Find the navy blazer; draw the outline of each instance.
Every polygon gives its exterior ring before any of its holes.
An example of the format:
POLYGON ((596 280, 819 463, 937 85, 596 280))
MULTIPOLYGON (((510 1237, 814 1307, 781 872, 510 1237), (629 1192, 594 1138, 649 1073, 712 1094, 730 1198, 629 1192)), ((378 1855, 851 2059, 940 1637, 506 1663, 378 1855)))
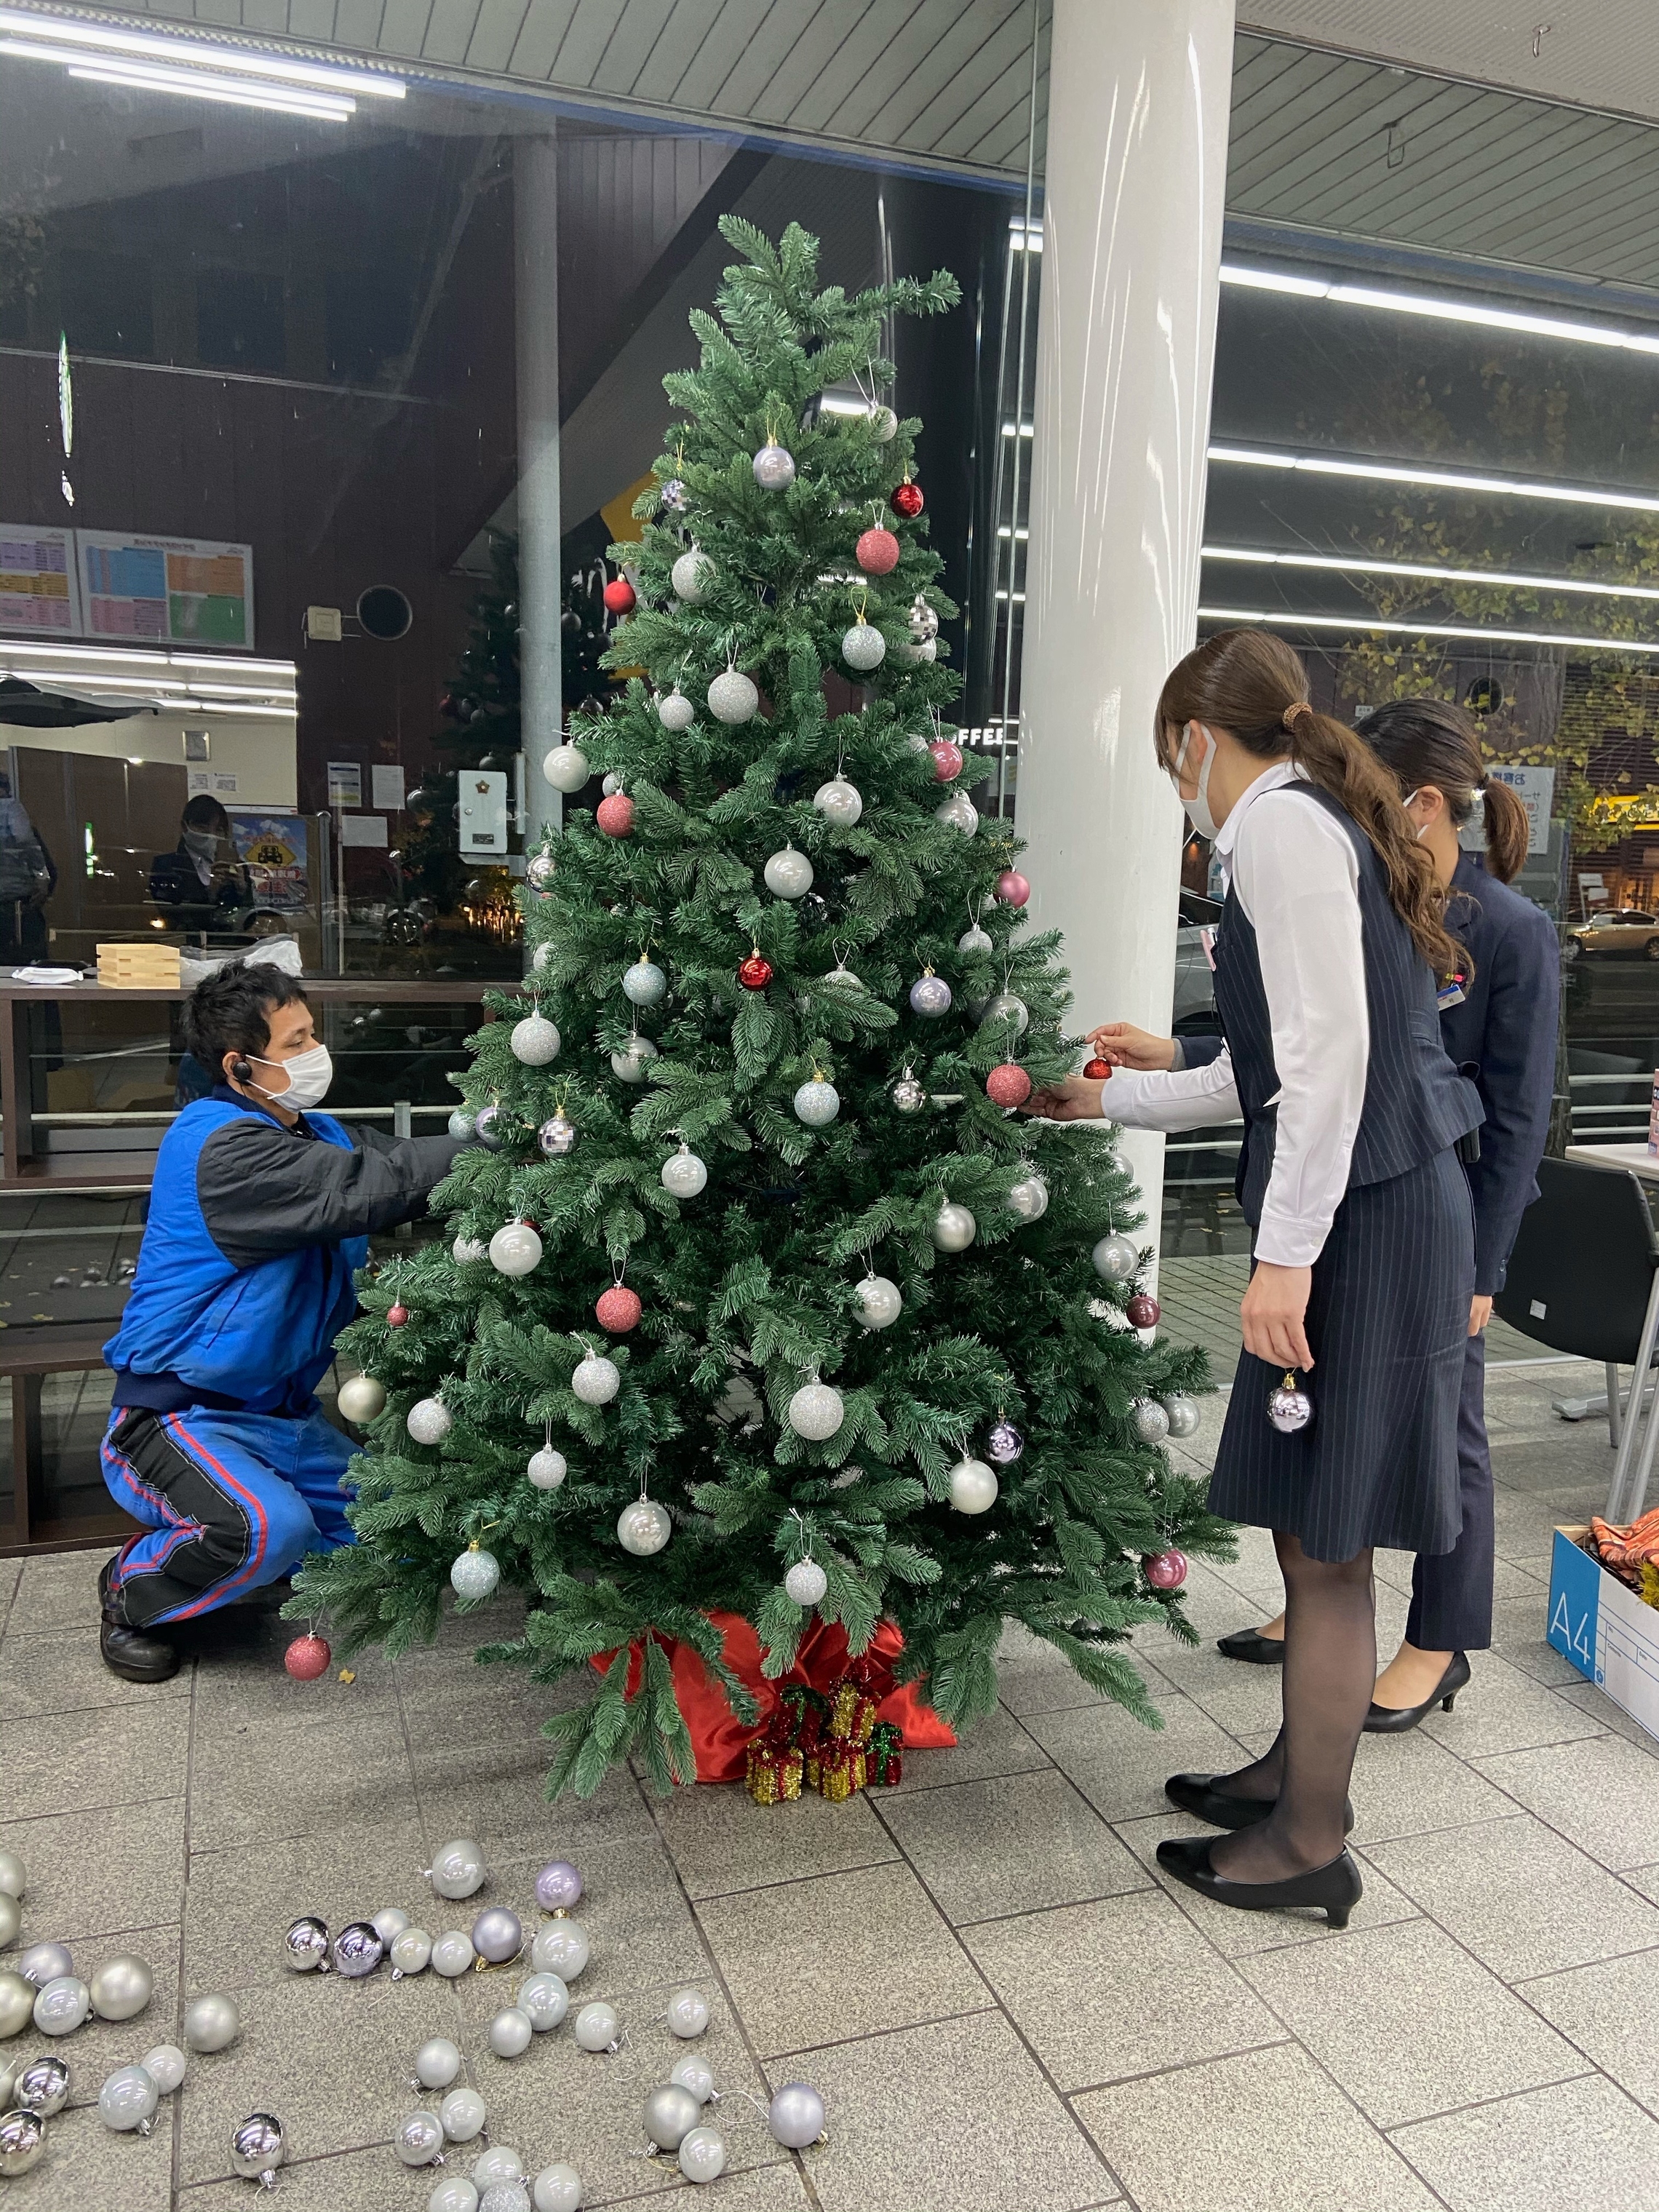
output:
MULTIPOLYGON (((1554 926, 1538 906, 1488 875, 1477 856, 1462 853, 1448 895, 1446 927, 1468 950, 1474 966, 1461 1003, 1442 1010, 1442 1036, 1448 1055, 1476 1083, 1486 1113, 1480 1160, 1467 1167, 1476 1218, 1476 1295, 1492 1296, 1499 1290, 1524 1209, 1539 1195, 1534 1173, 1545 1146, 1553 1099, 1559 1016, 1559 945, 1554 926)), ((1186 1066, 1206 1066, 1219 1055, 1224 1041, 1217 1036, 1188 1036, 1179 1039, 1186 1066)))

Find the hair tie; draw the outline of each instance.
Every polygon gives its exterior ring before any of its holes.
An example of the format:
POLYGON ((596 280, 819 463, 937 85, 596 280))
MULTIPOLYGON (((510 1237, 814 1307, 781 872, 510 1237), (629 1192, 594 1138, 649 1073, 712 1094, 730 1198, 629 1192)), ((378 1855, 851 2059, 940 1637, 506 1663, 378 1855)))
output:
POLYGON ((1285 707, 1281 718, 1285 729, 1293 734, 1301 718, 1305 715, 1311 715, 1315 711, 1308 700, 1296 700, 1285 707))

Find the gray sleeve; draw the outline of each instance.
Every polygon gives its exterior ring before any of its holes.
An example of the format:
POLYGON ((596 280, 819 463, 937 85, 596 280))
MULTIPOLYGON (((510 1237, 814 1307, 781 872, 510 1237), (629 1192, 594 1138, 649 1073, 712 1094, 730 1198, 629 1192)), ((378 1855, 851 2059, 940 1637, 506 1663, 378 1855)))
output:
POLYGON ((208 1138, 198 1158, 197 1195, 207 1233, 233 1267, 248 1267, 283 1253, 386 1229, 422 1214, 430 1192, 447 1174, 461 1143, 447 1135, 360 1144, 356 1136, 349 1150, 318 1139, 298 1137, 269 1121, 248 1116, 226 1125, 208 1138))

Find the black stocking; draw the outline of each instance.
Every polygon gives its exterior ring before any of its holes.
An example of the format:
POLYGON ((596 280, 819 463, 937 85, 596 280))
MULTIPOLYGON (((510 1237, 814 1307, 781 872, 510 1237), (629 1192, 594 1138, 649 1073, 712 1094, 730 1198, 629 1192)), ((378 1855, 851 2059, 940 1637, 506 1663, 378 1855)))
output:
POLYGON ((1275 1531, 1274 1540, 1286 1590, 1282 1727, 1265 1757, 1217 1783, 1235 1796, 1273 1799, 1275 1810, 1257 1826, 1225 1835, 1212 1846, 1210 1861, 1217 1872, 1244 1883, 1275 1881, 1327 1863, 1344 1849, 1346 1807, 1353 1760, 1376 1680, 1376 1655, 1371 1550, 1335 1565, 1310 1559, 1294 1535, 1275 1531))

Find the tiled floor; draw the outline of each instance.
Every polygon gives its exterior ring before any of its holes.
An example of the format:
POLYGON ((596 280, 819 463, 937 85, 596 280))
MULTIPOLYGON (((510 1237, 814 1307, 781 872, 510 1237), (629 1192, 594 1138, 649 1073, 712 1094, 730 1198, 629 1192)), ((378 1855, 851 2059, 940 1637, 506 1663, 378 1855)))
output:
MULTIPOLYGON (((283 2118, 293 2160, 277 2200, 292 2212, 422 2212, 434 2178, 404 2172, 389 2147, 417 2043, 441 2030, 463 2045, 496 2142, 581 2170, 590 2207, 631 2203, 684 2186, 676 2171, 641 2158, 639 2100, 677 2055, 659 2016, 672 1986, 696 1982, 714 2008, 705 2049, 728 2096, 717 2112, 732 2160, 710 2202, 736 2212, 1071 2212, 1115 2203, 1164 2212, 1620 2212, 1659 2198, 1659 1751, 1542 1642, 1550 1528, 1600 1505, 1609 1466, 1604 1428, 1563 1426, 1549 1398, 1595 1382, 1582 1369, 1495 1367, 1490 1403, 1499 1490, 1498 1641, 1450 1715, 1401 1740, 1366 1740, 1353 1789, 1366 1895, 1346 1935, 1303 1917, 1234 1915, 1164 1884, 1155 1844, 1191 1828, 1162 1798, 1166 1771, 1240 1761, 1273 1728, 1278 1677, 1221 1660, 1211 1638, 1261 1617, 1278 1595, 1266 1537, 1247 1533, 1237 1565, 1193 1574, 1198 1650, 1151 1638, 1140 1651, 1166 1725, 1150 1735, 1031 1646, 1009 1639, 1000 1712, 957 1753, 912 1753, 897 1791, 763 1811, 736 1790, 691 1790, 664 1803, 623 1775, 586 1805, 544 1805, 538 1724, 557 1699, 476 1666, 457 1633, 394 1668, 370 1656, 352 1683, 289 1681, 276 1622, 239 1613, 173 1685, 129 1689, 100 1669, 93 1641, 93 1555, 0 1566, 0 1688, 10 1724, 0 1838, 28 1860, 24 1934, 70 1942, 81 1972, 119 1950, 152 1960, 158 1990, 144 2017, 72 2037, 75 2097, 33 2173, 0 2190, 8 2212, 232 2212, 252 2196, 228 2173, 231 2126, 260 2107, 283 2118), (398 1902, 434 1930, 469 1923, 475 1906, 437 1906, 418 1871, 454 1832, 476 1834, 491 1868, 483 1898, 528 1906, 534 1867, 557 1854, 583 1867, 594 1954, 576 1994, 615 2000, 629 2031, 621 2055, 587 2058, 561 2030, 513 2063, 489 2056, 481 2029, 510 1976, 347 1984, 285 1974, 278 1939, 301 1909, 334 1923, 398 1902), (149 2142, 105 2134, 90 2108, 104 2073, 174 2029, 179 2000, 215 1988, 234 1993, 245 2025, 231 2051, 199 2059, 149 2142), (778 2149, 741 2093, 802 2077, 829 2101, 830 2142, 796 2157, 778 2149)), ((1410 1562, 1389 1554, 1379 1568, 1382 1643, 1400 1633, 1410 1562)), ((1215 1401, 1188 1456, 1204 1465, 1218 1422, 1215 1401)))

